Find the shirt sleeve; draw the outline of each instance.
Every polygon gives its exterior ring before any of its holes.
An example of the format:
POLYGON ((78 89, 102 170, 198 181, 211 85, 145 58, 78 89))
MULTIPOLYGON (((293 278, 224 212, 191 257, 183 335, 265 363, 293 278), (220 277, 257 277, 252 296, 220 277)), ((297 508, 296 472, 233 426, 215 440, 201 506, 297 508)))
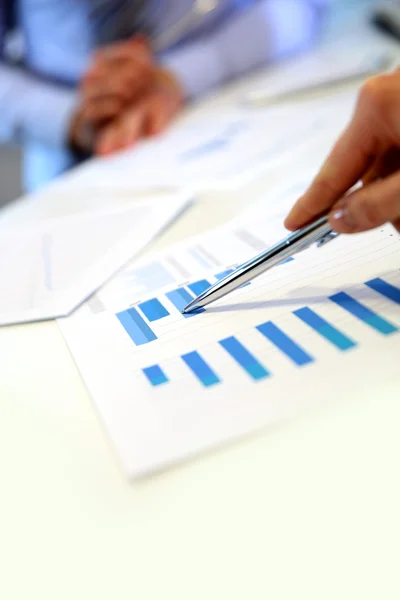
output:
POLYGON ((231 79, 291 53, 302 50, 309 46, 319 29, 325 5, 329 0, 261 0, 235 15, 217 30, 185 44, 165 54, 161 60, 164 66, 173 72, 182 84, 188 98, 194 98, 231 79))
POLYGON ((15 67, 9 66, 5 63, 0 63, 0 140, 5 141, 15 141, 20 142, 26 139, 31 138, 50 146, 62 146, 66 144, 68 136, 69 124, 76 106, 76 96, 75 91, 42 81, 15 67))

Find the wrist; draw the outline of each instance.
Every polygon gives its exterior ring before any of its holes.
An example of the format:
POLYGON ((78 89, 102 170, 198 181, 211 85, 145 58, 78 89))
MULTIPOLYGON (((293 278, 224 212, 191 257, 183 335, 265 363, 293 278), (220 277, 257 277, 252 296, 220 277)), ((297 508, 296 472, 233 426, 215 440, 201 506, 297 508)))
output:
POLYGON ((185 96, 184 89, 178 78, 170 71, 166 69, 162 68, 158 68, 155 74, 156 85, 157 84, 166 89, 181 103, 183 104, 185 100, 185 96))

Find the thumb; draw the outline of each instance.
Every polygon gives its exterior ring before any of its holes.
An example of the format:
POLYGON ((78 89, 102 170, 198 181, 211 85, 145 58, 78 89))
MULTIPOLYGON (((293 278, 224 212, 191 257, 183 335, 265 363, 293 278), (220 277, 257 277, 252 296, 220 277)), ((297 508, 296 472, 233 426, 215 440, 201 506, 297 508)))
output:
POLYGON ((387 178, 368 185, 350 194, 338 202, 331 211, 329 219, 334 230, 340 233, 356 233, 366 231, 380 226, 390 221, 400 232, 400 172, 397 173, 387 178))

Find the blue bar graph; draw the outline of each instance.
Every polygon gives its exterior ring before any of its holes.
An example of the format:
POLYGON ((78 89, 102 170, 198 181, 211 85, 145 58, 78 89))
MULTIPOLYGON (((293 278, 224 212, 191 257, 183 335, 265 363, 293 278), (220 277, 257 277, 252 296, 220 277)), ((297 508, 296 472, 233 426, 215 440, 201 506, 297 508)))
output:
POLYGON ((143 369, 143 372, 153 387, 157 387, 169 382, 168 378, 158 364, 153 366, 149 367, 143 369))
POLYGON ((299 366, 303 366, 314 361, 314 358, 310 355, 300 346, 295 342, 280 329, 276 325, 271 322, 267 322, 256 327, 258 331, 294 362, 299 366))
MULTIPOLYGON (((194 296, 188 292, 185 288, 178 288, 178 289, 171 291, 166 294, 167 297, 177 309, 180 312, 193 300, 194 296)), ((184 315, 185 318, 190 318, 195 315, 201 312, 205 312, 203 308, 199 308, 193 313, 184 315)))
POLYGON ((153 322, 163 318, 170 315, 165 307, 161 303, 158 299, 154 298, 154 299, 149 300, 139 304, 139 308, 150 322, 153 322))
POLYGON ((389 335, 399 330, 398 328, 388 321, 379 316, 379 315, 344 292, 341 292, 330 297, 329 299, 335 303, 358 319, 384 335, 389 335))
POLYGON ((189 289, 197 296, 201 294, 207 290, 211 285, 207 280, 201 280, 192 283, 188 285, 189 289))
POLYGON ((219 343, 230 355, 247 373, 253 379, 257 381, 267 378, 270 374, 260 362, 233 336, 220 341, 219 343))
POLYGON ((138 346, 146 344, 157 339, 157 337, 149 326, 135 309, 131 308, 116 315, 123 327, 134 343, 138 346))
MULTIPOLYGON (((368 307, 345 292, 340 292, 329 297, 329 300, 357 319, 383 335, 389 335, 399 331, 399 327, 384 318, 368 307)), ((309 307, 303 307, 292 312, 296 317, 339 350, 344 352, 357 347, 358 343, 309 307)), ((272 321, 268 321, 255 328, 282 353, 298 366, 305 366, 315 361, 314 357, 272 321)), ((250 352, 234 335, 218 341, 218 344, 253 381, 261 381, 271 376, 270 372, 255 355, 250 352)), ((158 338, 136 308, 131 308, 116 315, 127 333, 137 346, 148 343, 158 338)), ((204 388, 212 387, 223 381, 198 351, 182 354, 181 359, 204 388)), ((166 295, 179 312, 193 299, 193 294, 198 295, 207 290, 211 284, 208 280, 203 279, 187 285, 190 291, 183 287, 169 292, 166 295)), ((366 286, 399 305, 400 303, 400 289, 377 277, 365 283, 366 286)), ((169 315, 168 311, 158 299, 154 298, 140 304, 139 308, 150 323, 169 315)), ((141 369, 152 387, 157 387, 169 383, 169 378, 158 364, 141 369)), ((215 276, 221 278, 232 272, 231 270, 215 276)))
POLYGON ((205 361, 198 352, 192 352, 182 356, 182 359, 189 368, 198 379, 204 387, 210 387, 217 384, 221 381, 218 376, 205 361))
POLYGON ((389 299, 398 304, 400 304, 400 289, 390 284, 379 278, 367 281, 365 285, 389 299))
POLYGON ((307 307, 294 311, 294 315, 295 315, 340 350, 345 351, 350 349, 356 346, 356 343, 309 308, 307 307))

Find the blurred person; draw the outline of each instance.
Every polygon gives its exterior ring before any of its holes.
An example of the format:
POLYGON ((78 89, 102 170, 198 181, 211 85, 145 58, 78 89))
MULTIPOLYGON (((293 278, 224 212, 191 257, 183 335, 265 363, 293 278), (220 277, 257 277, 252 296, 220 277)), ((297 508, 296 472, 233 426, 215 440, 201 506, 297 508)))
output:
POLYGON ((326 0, 221 0, 210 14, 160 52, 152 52, 152 41, 193 9, 193 0, 0 0, 0 45, 3 61, 0 65, 0 137, 4 140, 16 140, 22 144, 24 151, 24 179, 27 190, 34 190, 91 154, 96 148, 98 153, 108 153, 130 145, 139 137, 161 131, 179 111, 183 105, 221 84, 270 61, 307 48, 318 30, 326 0), (9 33, 16 27, 21 31, 23 42, 23 59, 19 67, 9 62, 9 33))

